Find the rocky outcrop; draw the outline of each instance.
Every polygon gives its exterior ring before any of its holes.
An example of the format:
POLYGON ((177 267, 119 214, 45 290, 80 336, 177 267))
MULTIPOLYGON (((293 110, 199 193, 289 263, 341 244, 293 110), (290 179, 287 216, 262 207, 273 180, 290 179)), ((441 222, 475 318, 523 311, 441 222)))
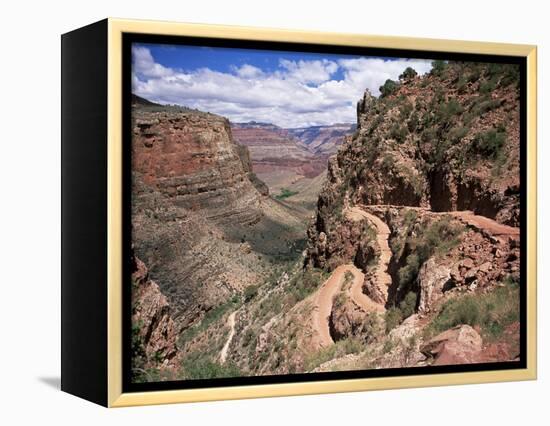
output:
POLYGON ((307 263, 315 267, 332 270, 341 264, 351 262, 361 269, 366 270, 366 265, 375 257, 379 250, 375 243, 374 233, 369 224, 365 221, 358 223, 352 220, 345 219, 337 224, 335 228, 328 234, 322 231, 317 234, 315 226, 308 229, 308 236, 310 240, 315 239, 315 244, 309 246, 307 263))
POLYGON ((172 369, 177 368, 178 360, 178 350, 176 345, 178 333, 176 326, 171 316, 171 308, 166 298, 162 293, 157 283, 150 279, 147 267, 138 257, 132 257, 132 310, 134 366, 135 374, 140 375, 149 368, 164 369, 172 369))
POLYGON ((478 362, 479 357, 481 353, 483 345, 482 339, 478 332, 468 325, 460 325, 452 329, 443 332, 433 338, 423 345, 419 350, 425 355, 434 359, 432 365, 446 365, 469 364, 478 362))
POLYGON ((237 145, 237 151, 242 163, 245 172, 248 178, 261 195, 265 196, 269 196, 269 189, 267 185, 261 180, 257 176, 253 171, 253 166, 248 147, 241 145, 237 145))
POLYGON ((249 178, 252 170, 245 170, 242 159, 246 159, 246 155, 233 140, 228 120, 219 116, 198 111, 151 108, 137 105, 133 110, 132 170, 140 174, 144 183, 152 187, 173 200, 174 204, 196 211, 200 211, 206 217, 220 223, 255 223, 261 218, 260 194, 249 178))
POLYGON ((346 201, 350 205, 387 205, 420 207, 439 212, 443 211, 470 210, 508 225, 517 226, 519 222, 519 97, 517 68, 513 66, 449 62, 440 69, 422 77, 409 78, 395 83, 394 88, 377 99, 367 91, 358 103, 357 131, 340 147, 338 154, 329 161, 327 182, 320 195, 316 222, 310 233, 310 245, 315 247, 322 232, 329 241, 333 240, 346 201))
POLYGON ((430 308, 442 295, 446 285, 448 286, 451 279, 450 268, 444 265, 438 264, 435 258, 432 257, 421 266, 417 279, 420 292, 419 297, 418 312, 424 314, 428 312, 430 308))

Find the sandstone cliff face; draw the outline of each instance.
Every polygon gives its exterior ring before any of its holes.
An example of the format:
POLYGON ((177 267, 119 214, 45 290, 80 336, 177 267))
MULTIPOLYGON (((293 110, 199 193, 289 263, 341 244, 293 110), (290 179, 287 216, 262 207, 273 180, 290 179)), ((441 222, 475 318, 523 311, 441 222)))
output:
POLYGON ((132 169, 141 175, 143 182, 171 198, 175 204, 191 210, 200 211, 208 218, 220 223, 228 222, 249 223, 257 222, 261 218, 260 195, 249 178, 251 171, 245 169, 241 158, 247 156, 233 141, 229 122, 223 117, 196 111, 153 110, 144 107, 134 108, 133 121, 132 169))
POLYGON ((177 328, 171 316, 170 305, 157 284, 149 278, 147 267, 138 257, 132 257, 132 280, 133 284, 132 291, 132 313, 133 335, 132 339, 133 363, 132 369, 135 378, 149 379, 147 375, 152 368, 155 372, 163 370, 169 373, 178 368, 178 351, 176 343, 178 334, 177 328))
POLYGON ((245 172, 248 178, 261 195, 265 196, 269 195, 269 189, 267 185, 261 180, 257 176, 253 170, 253 166, 252 161, 248 147, 241 145, 237 145, 237 151, 242 163, 245 172))
POLYGON ((272 259, 297 256, 303 249, 303 237, 306 225, 289 209, 269 197, 266 185, 254 174, 248 149, 234 142, 227 120, 221 117, 183 108, 138 103, 134 105, 133 176, 132 205, 132 236, 135 252, 148 266, 151 275, 158 284, 172 307, 172 315, 179 328, 184 330, 201 321, 205 315, 251 285, 255 285, 269 275, 272 259))
POLYGON ((304 147, 286 130, 272 124, 260 123, 232 123, 232 131, 235 139, 239 144, 249 147, 255 173, 269 185, 276 181, 280 176, 292 174, 298 177, 300 176, 310 178, 317 176, 325 170, 326 158, 317 156, 310 152, 304 147))

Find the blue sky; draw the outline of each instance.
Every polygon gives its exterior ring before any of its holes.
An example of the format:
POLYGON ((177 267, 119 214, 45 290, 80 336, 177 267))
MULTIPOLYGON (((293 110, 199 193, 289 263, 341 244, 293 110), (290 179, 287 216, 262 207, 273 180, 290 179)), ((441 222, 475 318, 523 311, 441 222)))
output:
POLYGON ((414 67, 421 75, 431 68, 431 61, 292 52, 264 51, 260 50, 169 45, 135 44, 132 48, 133 92, 155 102, 183 105, 223 115, 236 122, 253 121, 271 122, 282 127, 301 127, 342 122, 355 122, 355 105, 367 88, 375 95, 379 94, 378 87, 388 78, 396 79, 407 66, 414 67))

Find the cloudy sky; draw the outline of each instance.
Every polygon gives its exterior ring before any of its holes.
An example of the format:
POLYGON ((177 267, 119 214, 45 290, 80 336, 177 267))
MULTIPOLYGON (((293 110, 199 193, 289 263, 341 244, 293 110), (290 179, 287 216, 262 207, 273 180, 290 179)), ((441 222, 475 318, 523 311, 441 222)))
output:
POLYGON ((185 46, 137 44, 132 47, 132 64, 133 92, 152 101, 164 104, 178 104, 223 115, 235 122, 259 121, 272 123, 287 128, 356 121, 356 104, 367 88, 375 95, 379 95, 379 88, 388 78, 395 79, 409 65, 421 75, 431 69, 430 60, 386 58, 224 48, 185 46))

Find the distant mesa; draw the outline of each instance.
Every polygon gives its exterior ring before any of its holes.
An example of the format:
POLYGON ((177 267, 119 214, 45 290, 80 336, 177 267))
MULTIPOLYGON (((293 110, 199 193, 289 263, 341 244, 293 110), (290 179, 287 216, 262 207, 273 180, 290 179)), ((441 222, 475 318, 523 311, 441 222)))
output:
POLYGON ((131 97, 131 101, 132 105, 136 105, 155 106, 160 106, 160 104, 149 101, 149 100, 132 93, 131 97))

